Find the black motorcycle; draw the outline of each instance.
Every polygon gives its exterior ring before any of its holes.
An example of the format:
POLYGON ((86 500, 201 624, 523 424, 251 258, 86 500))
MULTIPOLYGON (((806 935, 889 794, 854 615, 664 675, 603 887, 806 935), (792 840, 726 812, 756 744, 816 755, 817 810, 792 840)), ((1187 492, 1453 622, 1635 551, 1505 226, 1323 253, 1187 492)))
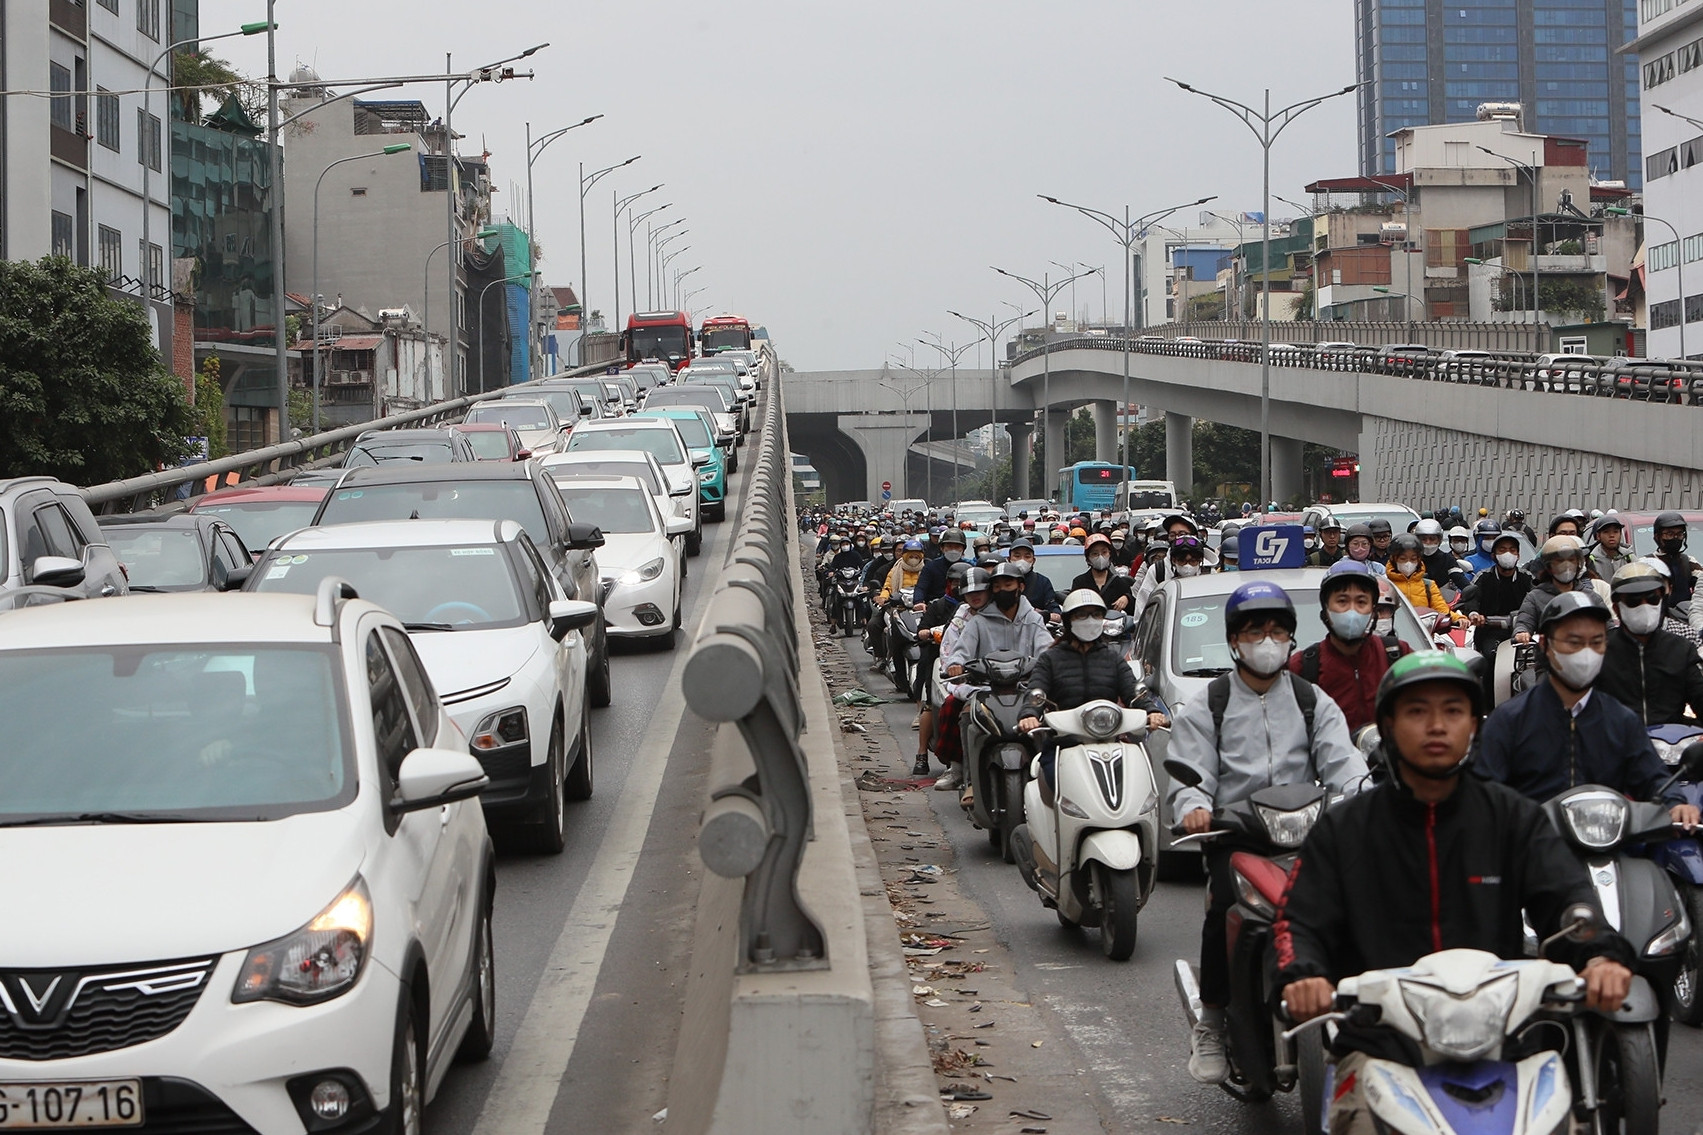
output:
POLYGON ((913 678, 917 671, 921 656, 918 634, 922 613, 912 609, 914 590, 905 587, 890 601, 885 621, 887 640, 888 656, 892 664, 892 678, 897 691, 913 695, 913 678))
POLYGON ((830 600, 830 611, 843 636, 849 636, 858 632, 868 621, 870 610, 868 591, 862 586, 860 569, 848 566, 838 569, 833 584, 833 590, 830 600))
POLYGON ((1014 651, 996 651, 968 663, 964 680, 982 687, 968 699, 960 716, 960 733, 966 778, 973 792, 968 812, 973 825, 988 832, 990 846, 1010 864, 1016 861, 1010 834, 1025 822, 1024 792, 1037 743, 1033 735, 1020 732, 1017 723, 1032 710, 1024 687, 1034 666, 1034 659, 1014 651))

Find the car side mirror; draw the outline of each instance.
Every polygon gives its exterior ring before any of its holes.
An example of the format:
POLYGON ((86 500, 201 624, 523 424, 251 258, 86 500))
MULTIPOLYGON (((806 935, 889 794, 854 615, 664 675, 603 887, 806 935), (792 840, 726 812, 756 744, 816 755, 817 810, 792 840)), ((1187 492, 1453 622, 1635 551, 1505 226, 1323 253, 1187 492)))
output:
POLYGON ((565 548, 572 551, 591 550, 604 546, 605 540, 599 527, 593 523, 568 523, 566 539, 564 543, 565 548))
MULTIPOLYGON (((522 448, 516 452, 515 460, 526 460, 533 456, 532 450, 528 448, 522 448)), ((563 432, 567 432, 567 427, 563 427, 563 432)))
POLYGON ((686 517, 672 516, 665 520, 665 533, 670 537, 690 535, 694 526, 692 520, 686 517))
POLYGON ((558 600, 550 603, 548 610, 551 636, 559 642, 571 631, 585 629, 594 625, 600 614, 595 603, 578 600, 558 600))
POLYGON ((397 789, 390 806, 392 810, 403 813, 425 810, 476 797, 488 786, 489 780, 479 761, 466 751, 434 748, 420 748, 412 751, 403 760, 397 774, 397 789))
POLYGON ((1193 766, 1184 762, 1177 758, 1167 757, 1163 763, 1163 767, 1172 780, 1191 788, 1200 786, 1203 779, 1199 771, 1193 766))
POLYGON ((691 460, 692 466, 701 468, 712 463, 712 458, 710 454, 706 453, 697 453, 692 455, 691 460))
POLYGON ((586 418, 592 417, 594 413, 593 407, 588 404, 582 404, 580 408, 580 416, 586 418))
POLYGON ((253 574, 254 566, 252 563, 234 568, 226 572, 219 586, 219 591, 231 592, 240 590, 253 574))
POLYGON ((86 576, 85 566, 80 560, 57 556, 43 556, 36 559, 31 566, 30 583, 40 586, 71 587, 81 584, 86 576))

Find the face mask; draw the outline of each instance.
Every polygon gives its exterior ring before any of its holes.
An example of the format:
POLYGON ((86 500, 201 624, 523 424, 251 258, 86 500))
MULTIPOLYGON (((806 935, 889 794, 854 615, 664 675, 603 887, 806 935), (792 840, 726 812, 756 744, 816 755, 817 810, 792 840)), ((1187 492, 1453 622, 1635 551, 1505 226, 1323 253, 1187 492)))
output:
POLYGON ((1100 617, 1084 617, 1071 620, 1070 628, 1072 635, 1081 642, 1092 642, 1100 638, 1104 628, 1104 619, 1100 617))
POLYGON ((955 546, 948 546, 943 549, 942 554, 943 559, 949 563, 956 563, 963 559, 963 551, 955 546))
POLYGON ((1496 561, 1499 566, 1506 570, 1513 570, 1518 564, 1518 553, 1501 553, 1496 556, 1496 561))
POLYGON ((993 594, 993 603, 1003 612, 1009 612, 1015 609, 1021 596, 1018 591, 1002 591, 993 594))
POLYGON ((1453 541, 1451 544, 1451 551, 1458 557, 1463 557, 1468 554, 1469 544, 1465 541, 1453 541))
POLYGON ((1548 651, 1551 668, 1565 685, 1576 691, 1590 688, 1600 672, 1605 655, 1587 647, 1570 654, 1563 654, 1552 650, 1548 651))
POLYGON ((921 568, 923 561, 923 557, 915 554, 903 556, 902 563, 908 569, 915 570, 921 568))
POLYGON ((1649 634, 1660 625, 1662 614, 1661 604, 1654 603, 1630 607, 1617 604, 1617 609, 1622 623, 1631 633, 1639 635, 1649 634))
POLYGON ((1374 629, 1375 633, 1381 637, 1393 634, 1393 617, 1381 617, 1375 620, 1374 629))
POLYGON ((1104 571, 1108 569, 1110 565, 1110 560, 1109 556, 1103 555, 1097 555, 1088 558, 1088 562, 1091 568, 1097 571, 1104 571))
POLYGON ((1572 563, 1555 566, 1551 571, 1552 578, 1559 583, 1569 583, 1574 580, 1578 572, 1577 568, 1572 563))
POLYGON ((1431 555, 1437 552, 1441 546, 1441 541, 1421 541, 1422 554, 1427 555, 1431 555))
POLYGON ((1348 551, 1349 558, 1363 562, 1370 558, 1371 550, 1369 546, 1357 545, 1351 545, 1348 551))
POLYGON ((1120 550, 1124 547, 1125 541, 1123 540, 1113 538, 1112 543, 1113 547, 1120 550))
POLYGON ((863 548, 866 546, 866 542, 862 540, 858 540, 856 544, 858 548, 863 548))
POLYGON ((1307 538, 1304 542, 1305 547, 1310 551, 1317 550, 1320 546, 1319 541, 1315 538, 1307 538))
POLYGON ((1419 564, 1415 561, 1408 560, 1397 563, 1396 568, 1397 572, 1405 575, 1412 574, 1418 570, 1419 564))
POLYGON ((1348 642, 1357 642, 1364 638, 1372 627, 1373 617, 1371 613, 1355 611, 1330 611, 1327 616, 1331 631, 1338 637, 1348 642))
POLYGON ((1663 555, 1677 555, 1683 550, 1685 543, 1684 537, 1660 540, 1658 546, 1663 555))
POLYGON ((1290 651, 1290 644, 1274 642, 1268 638, 1252 644, 1237 645, 1236 658, 1241 665, 1260 677, 1269 677, 1278 673, 1287 661, 1290 651))
POLYGON ((1008 561, 1026 576, 1033 568, 1033 561, 1024 557, 1023 559, 1012 559, 1008 561))
POLYGON ((1199 565, 1186 563, 1174 565, 1174 575, 1178 578, 1190 578, 1198 576, 1202 570, 1199 565))

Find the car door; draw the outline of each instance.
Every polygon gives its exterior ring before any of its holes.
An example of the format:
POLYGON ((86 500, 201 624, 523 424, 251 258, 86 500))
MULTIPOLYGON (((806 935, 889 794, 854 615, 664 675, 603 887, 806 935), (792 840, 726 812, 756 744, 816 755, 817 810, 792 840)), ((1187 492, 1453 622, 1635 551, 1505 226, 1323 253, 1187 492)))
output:
POLYGON ((537 549, 528 538, 522 536, 519 545, 521 549, 520 566, 523 586, 531 592, 543 622, 540 631, 540 648, 554 652, 554 669, 560 691, 563 710, 563 736, 569 746, 577 738, 586 702, 586 674, 588 666, 589 645, 582 630, 571 631, 558 642, 548 635, 548 612, 551 601, 566 597, 556 585, 537 549))
POLYGON ((118 593, 123 589, 99 571, 90 572, 89 542, 77 530, 68 514, 50 492, 28 494, 20 500, 19 533, 20 553, 26 581, 31 581, 31 569, 34 562, 44 556, 68 558, 83 563, 86 575, 82 582, 64 590, 85 598, 118 593))
POLYGON ((600 579, 594 551, 590 549, 570 549, 565 546, 568 526, 572 521, 571 513, 552 479, 546 474, 536 478, 541 501, 553 539, 559 542, 558 547, 545 555, 562 567, 556 574, 566 598, 600 603, 600 579))

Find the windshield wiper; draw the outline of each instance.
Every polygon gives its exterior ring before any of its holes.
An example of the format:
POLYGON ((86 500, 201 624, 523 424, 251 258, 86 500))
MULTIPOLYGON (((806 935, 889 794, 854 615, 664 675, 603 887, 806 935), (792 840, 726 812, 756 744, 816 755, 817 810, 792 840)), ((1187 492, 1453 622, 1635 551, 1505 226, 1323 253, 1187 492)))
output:
POLYGON ((408 622, 403 624, 405 629, 409 631, 452 631, 456 628, 451 624, 439 622, 408 622))
POLYGON ((159 593, 163 591, 161 587, 154 585, 146 585, 130 583, 126 586, 129 592, 159 593))
POLYGON ((1214 677, 1231 672, 1229 667, 1213 668, 1209 667, 1182 671, 1182 676, 1189 677, 1214 677))
POLYGON ((101 811, 75 814, 53 815, 14 820, 0 820, 0 827, 21 827, 90 824, 149 824, 205 822, 197 818, 173 813, 151 813, 101 811))

